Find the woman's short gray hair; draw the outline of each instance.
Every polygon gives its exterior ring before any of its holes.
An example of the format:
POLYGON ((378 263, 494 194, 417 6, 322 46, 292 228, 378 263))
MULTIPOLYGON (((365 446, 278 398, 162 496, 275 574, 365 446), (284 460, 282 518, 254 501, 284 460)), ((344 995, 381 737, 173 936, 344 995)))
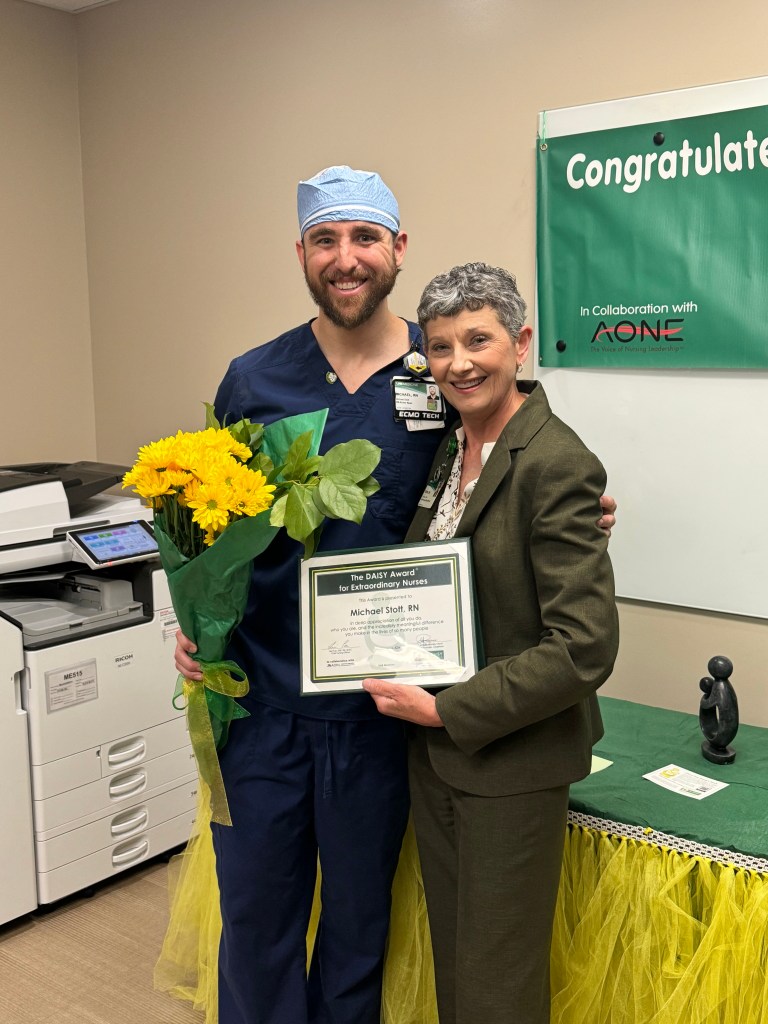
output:
POLYGON ((417 315, 419 325, 423 332, 428 322, 438 317, 453 317, 465 310, 476 311, 485 306, 494 309, 500 322, 512 338, 517 338, 525 324, 527 306, 517 288, 515 277, 502 268, 495 268, 481 261, 453 267, 446 273, 436 276, 424 289, 418 307, 417 315))

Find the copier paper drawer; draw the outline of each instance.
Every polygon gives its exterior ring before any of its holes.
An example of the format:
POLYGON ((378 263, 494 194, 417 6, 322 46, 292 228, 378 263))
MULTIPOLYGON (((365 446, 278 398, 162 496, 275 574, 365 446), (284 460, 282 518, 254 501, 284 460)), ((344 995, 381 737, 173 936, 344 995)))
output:
POLYGON ((53 762, 33 766, 32 773, 35 795, 38 800, 46 799, 105 777, 158 757, 189 744, 185 717, 182 713, 172 720, 138 732, 102 743, 96 747, 84 750, 53 762))
POLYGON ((36 842, 36 849, 38 870, 44 872, 53 870, 78 859, 109 847, 124 843, 171 818, 187 812, 194 813, 198 784, 196 780, 184 784, 134 806, 115 811, 87 825, 63 833, 53 838, 36 842))
POLYGON ((35 832, 38 839, 43 838, 40 834, 64 825, 71 828, 86 824, 121 806, 129 806, 153 796, 161 787, 165 789, 195 776, 196 770, 194 755, 190 747, 184 747, 128 770, 44 800, 34 799, 33 804, 35 832))
POLYGON ((37 878, 39 901, 44 904, 52 902, 118 873, 166 850, 186 842, 191 832, 195 816, 194 811, 189 811, 164 822, 135 837, 78 859, 51 871, 39 871, 37 878))

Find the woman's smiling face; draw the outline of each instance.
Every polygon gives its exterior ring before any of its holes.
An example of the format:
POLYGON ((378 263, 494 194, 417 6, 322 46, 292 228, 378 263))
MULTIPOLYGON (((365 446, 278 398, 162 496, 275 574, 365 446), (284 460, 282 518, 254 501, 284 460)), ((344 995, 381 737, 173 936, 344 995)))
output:
POLYGON ((501 431, 520 403, 515 382, 518 363, 524 362, 530 344, 531 328, 524 327, 517 338, 512 338, 499 321, 496 311, 487 305, 476 311, 464 309, 455 316, 434 318, 425 325, 426 352, 431 372, 444 396, 460 414, 463 422, 492 423, 501 431))

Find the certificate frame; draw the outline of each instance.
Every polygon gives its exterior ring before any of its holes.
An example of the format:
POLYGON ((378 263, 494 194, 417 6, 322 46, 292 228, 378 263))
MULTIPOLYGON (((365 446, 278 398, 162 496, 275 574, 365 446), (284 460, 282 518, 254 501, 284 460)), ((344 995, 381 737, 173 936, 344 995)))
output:
POLYGON ((442 541, 322 553, 300 563, 301 694, 306 696, 361 691, 363 678, 374 677, 405 684, 438 687, 464 682, 477 672, 481 659, 476 623, 476 608, 470 538, 454 538, 442 541))

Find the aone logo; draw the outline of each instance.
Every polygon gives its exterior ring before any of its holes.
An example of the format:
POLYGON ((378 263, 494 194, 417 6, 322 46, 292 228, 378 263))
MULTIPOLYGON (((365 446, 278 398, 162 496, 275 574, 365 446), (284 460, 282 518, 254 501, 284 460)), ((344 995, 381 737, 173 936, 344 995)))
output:
POLYGON ((642 318, 639 322, 627 319, 620 320, 614 325, 607 325, 605 321, 600 321, 591 339, 591 343, 600 342, 620 342, 626 344, 636 339, 643 341, 652 339, 658 342, 670 339, 679 342, 684 340, 681 334, 684 318, 673 318, 651 322, 642 318))

